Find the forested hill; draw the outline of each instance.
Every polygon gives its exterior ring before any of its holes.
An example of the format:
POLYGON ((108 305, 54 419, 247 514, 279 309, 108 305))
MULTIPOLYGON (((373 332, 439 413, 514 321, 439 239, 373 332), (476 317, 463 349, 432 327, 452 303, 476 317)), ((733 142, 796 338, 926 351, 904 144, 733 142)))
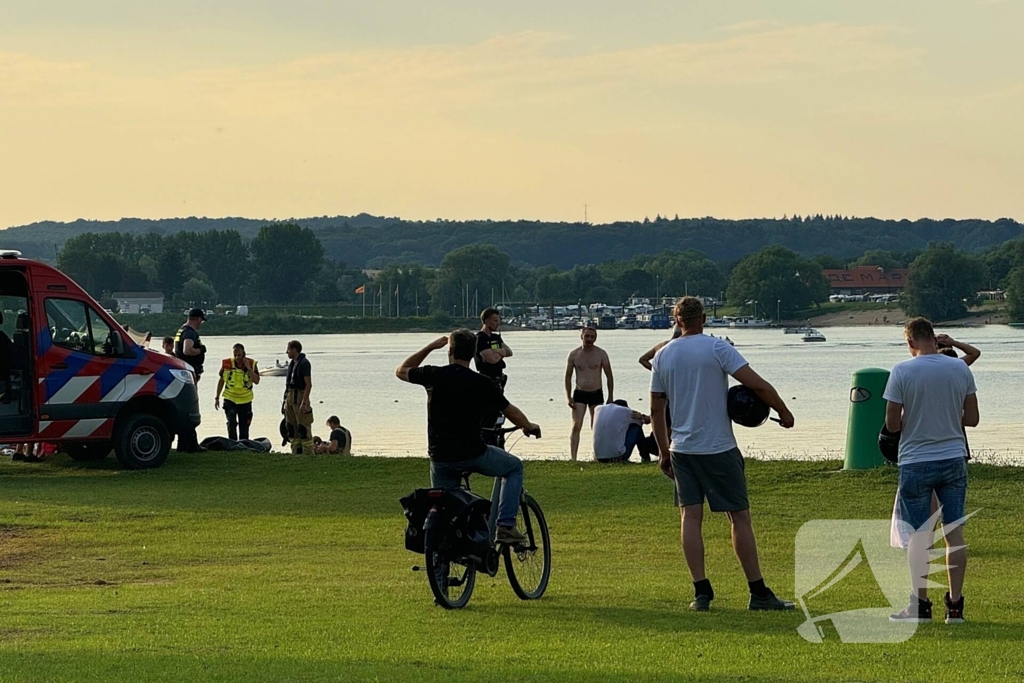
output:
MULTIPOLYGON (((391 263, 412 262, 437 266, 445 254, 455 248, 474 243, 491 243, 510 255, 513 263, 537 266, 552 264, 563 270, 578 264, 600 263, 610 258, 626 259, 639 254, 654 254, 666 249, 697 249, 716 261, 732 261, 772 244, 782 245, 806 256, 828 254, 844 258, 855 257, 873 248, 900 252, 924 247, 931 242, 949 242, 959 249, 978 252, 1024 234, 1024 225, 1013 220, 887 220, 822 216, 775 219, 723 220, 711 218, 649 220, 598 225, 525 221, 411 221, 362 214, 350 217, 318 217, 288 220, 312 229, 324 246, 326 256, 354 267, 382 267, 391 263)), ((66 239, 87 232, 157 233, 167 235, 182 231, 236 230, 247 240, 255 236, 260 227, 273 221, 241 218, 192 218, 157 220, 129 219, 110 221, 41 222, 7 229, 0 234, 0 248, 21 250, 26 256, 51 260, 66 239)))

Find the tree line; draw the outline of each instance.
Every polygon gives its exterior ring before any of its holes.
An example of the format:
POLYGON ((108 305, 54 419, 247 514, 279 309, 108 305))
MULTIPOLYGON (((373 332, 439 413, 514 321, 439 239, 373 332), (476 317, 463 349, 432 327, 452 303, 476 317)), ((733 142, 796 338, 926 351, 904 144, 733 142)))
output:
POLYGON ((323 245, 311 229, 294 224, 265 224, 248 243, 237 230, 178 233, 170 236, 88 232, 68 240, 58 254, 58 265, 96 298, 109 298, 115 291, 161 291, 169 301, 184 305, 254 303, 337 302, 366 304, 368 312, 387 315, 434 315, 468 316, 493 303, 536 303, 544 305, 620 303, 632 296, 650 298, 696 294, 752 309, 756 300, 762 313, 789 316, 827 301, 831 288, 822 270, 870 265, 888 269, 909 268, 909 276, 900 301, 907 313, 944 321, 963 316, 983 289, 1006 288, 1011 317, 1024 320, 1024 237, 1011 240, 980 253, 970 253, 949 243, 932 243, 925 248, 899 251, 871 249, 850 260, 827 254, 807 257, 782 245, 770 245, 735 261, 717 261, 698 249, 668 250, 570 267, 517 265, 509 253, 491 244, 471 244, 449 250, 435 268, 414 262, 394 263, 370 274, 327 257, 323 245))
POLYGON ((310 229, 293 224, 274 224, 262 228, 250 242, 244 241, 238 231, 181 232, 168 236, 149 234, 137 236, 123 233, 86 233, 67 240, 57 255, 57 265, 96 298, 107 299, 117 291, 161 291, 169 302, 185 305, 252 303, 332 302, 343 300, 346 292, 368 280, 363 272, 326 258, 322 245, 310 229))
MULTIPOLYGON (((320 241, 326 260, 346 263, 355 268, 378 268, 408 263, 437 267, 451 250, 474 244, 489 244, 508 254, 513 265, 537 267, 549 265, 563 271, 577 265, 600 264, 612 254, 622 260, 669 250, 683 252, 695 248, 715 262, 735 262, 770 245, 784 246, 806 258, 826 254, 849 261, 869 250, 903 251, 922 250, 931 242, 946 242, 963 251, 979 253, 1024 235, 1024 226, 1013 220, 886 220, 835 215, 788 216, 781 219, 733 220, 655 216, 638 221, 601 224, 532 221, 450 220, 414 221, 361 214, 356 216, 314 217, 280 223, 296 223, 311 230, 320 241)), ((150 234, 168 237, 182 233, 237 232, 245 242, 251 242, 270 221, 240 218, 192 218, 158 220, 128 219, 109 221, 42 222, 4 230, 4 248, 21 250, 28 257, 50 259, 66 241, 85 233, 123 233, 142 238, 150 234)))

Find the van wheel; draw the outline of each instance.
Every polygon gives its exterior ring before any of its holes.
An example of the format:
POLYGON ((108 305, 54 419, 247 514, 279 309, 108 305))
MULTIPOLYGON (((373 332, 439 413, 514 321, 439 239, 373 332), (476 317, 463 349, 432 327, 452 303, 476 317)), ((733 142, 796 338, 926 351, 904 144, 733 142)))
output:
POLYGON ((153 415, 145 413, 137 413, 126 418, 117 430, 114 440, 114 450, 119 461, 126 469, 146 469, 160 467, 166 459, 170 450, 171 438, 169 431, 161 420, 153 415))
POLYGON ((62 444, 62 450, 66 453, 74 460, 80 462, 95 462, 104 460, 108 455, 112 448, 111 443, 107 441, 101 442, 70 442, 62 444))

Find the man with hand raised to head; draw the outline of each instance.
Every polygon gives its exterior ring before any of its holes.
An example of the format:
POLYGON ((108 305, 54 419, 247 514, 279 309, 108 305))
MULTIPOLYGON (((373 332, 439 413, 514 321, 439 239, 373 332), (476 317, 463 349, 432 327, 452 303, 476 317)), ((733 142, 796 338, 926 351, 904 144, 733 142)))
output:
POLYGON ((428 409, 428 449, 432 487, 438 488, 458 488, 462 472, 468 472, 503 478, 499 497, 495 542, 512 545, 525 542, 527 537, 515 527, 523 483, 523 466, 521 460, 496 446, 485 444, 481 433, 482 421, 493 413, 501 412, 526 434, 540 437, 540 427, 532 422, 516 407, 507 401, 495 382, 469 368, 476 352, 476 336, 468 330, 459 328, 446 337, 441 337, 406 359, 396 370, 396 376, 403 381, 424 386, 427 391, 428 409), (420 366, 431 352, 448 347, 448 364, 443 366, 420 366))

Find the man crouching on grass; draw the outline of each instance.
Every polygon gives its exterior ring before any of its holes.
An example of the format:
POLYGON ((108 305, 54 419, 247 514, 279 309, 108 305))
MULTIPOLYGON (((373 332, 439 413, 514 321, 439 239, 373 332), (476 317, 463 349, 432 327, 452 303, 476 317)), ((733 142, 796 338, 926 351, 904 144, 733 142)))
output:
POLYGON ((731 523, 733 547, 748 582, 750 593, 749 610, 790 610, 795 603, 778 599, 765 584, 761 572, 749 508, 743 458, 736 444, 728 411, 729 375, 752 390, 779 414, 779 423, 786 428, 793 427, 794 419, 775 389, 750 368, 746 360, 727 342, 702 334, 706 317, 700 299, 685 296, 677 302, 674 312, 677 324, 683 331, 680 338, 658 350, 653 360, 651 387, 652 419, 660 453, 659 463, 663 472, 675 481, 677 502, 681 510, 681 533, 684 555, 694 584, 695 598, 689 607, 696 611, 708 611, 715 592, 705 574, 704 544, 702 534, 703 506, 705 497, 712 512, 726 512, 731 523), (672 431, 670 442, 666 421, 666 402, 670 403, 672 431))

